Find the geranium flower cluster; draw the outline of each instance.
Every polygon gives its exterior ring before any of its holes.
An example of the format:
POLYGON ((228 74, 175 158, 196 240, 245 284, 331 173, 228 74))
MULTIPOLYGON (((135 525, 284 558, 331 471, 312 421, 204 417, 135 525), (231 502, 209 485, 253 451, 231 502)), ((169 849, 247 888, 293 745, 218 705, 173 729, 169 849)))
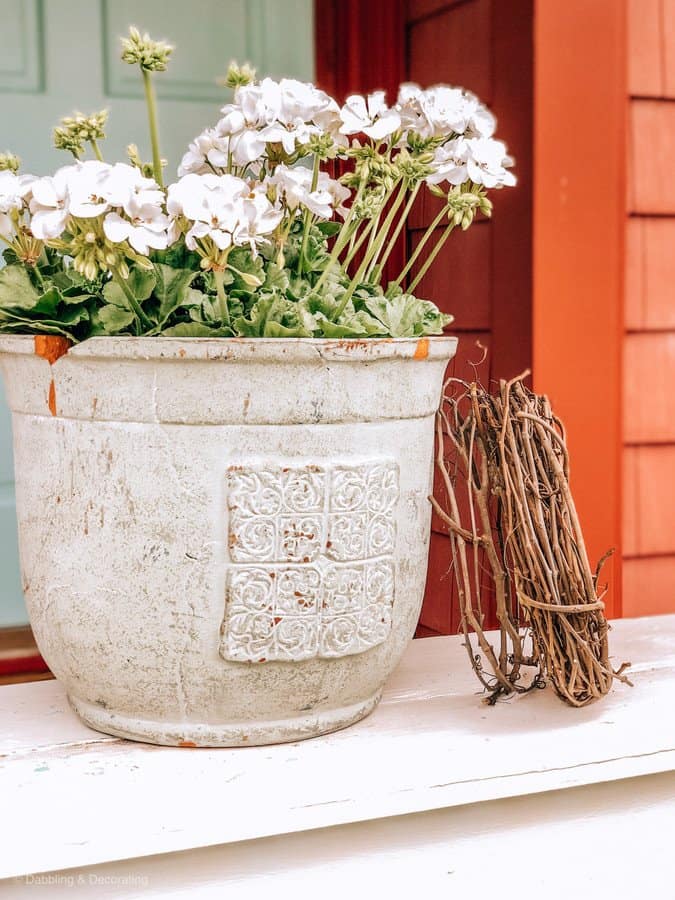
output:
MULTIPOLYGON (((153 77, 166 69, 173 47, 132 30, 123 43, 122 59, 140 69, 147 100, 152 163, 142 162, 135 144, 129 145, 129 163, 105 163, 100 147, 108 111, 64 117, 54 131, 54 145, 71 153, 75 160, 45 178, 18 174, 19 161, 10 154, 0 155, 0 237, 9 247, 8 264, 25 266, 29 284, 38 293, 64 283, 55 270, 73 271, 88 282, 86 295, 92 302, 77 320, 82 332, 101 333, 127 328, 133 333, 355 335, 432 332, 448 321, 433 305, 416 299, 413 293, 454 228, 468 228, 477 214, 492 214, 487 191, 516 184, 505 145, 495 138, 496 119, 475 96, 457 87, 404 84, 391 107, 383 91, 348 97, 343 105, 315 86, 292 79, 256 79, 251 67, 231 65, 225 82, 235 92, 216 123, 194 138, 180 163, 177 180, 165 188, 153 77), (390 256, 420 191, 429 191, 442 200, 441 209, 402 270, 384 289, 383 280, 390 256), (160 267, 181 270, 174 282, 186 291, 170 310, 157 293, 169 276, 160 267), (333 177, 335 159, 344 160, 342 178, 333 177), (386 304, 397 306, 396 326, 386 304), (83 160, 88 147, 95 158, 83 160)), ((2 273, 0 273, 0 330, 2 326, 2 273)), ((72 315, 72 297, 61 297, 72 315)), ((32 328, 40 316, 26 313, 32 328)))

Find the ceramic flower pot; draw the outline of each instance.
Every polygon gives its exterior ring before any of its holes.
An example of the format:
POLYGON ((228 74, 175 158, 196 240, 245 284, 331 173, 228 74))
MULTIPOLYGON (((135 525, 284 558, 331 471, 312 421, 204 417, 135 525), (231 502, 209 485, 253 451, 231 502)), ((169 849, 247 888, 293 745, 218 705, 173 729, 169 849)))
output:
POLYGON ((236 746, 298 740, 341 728, 368 715, 412 636, 419 614, 427 570, 434 425, 445 369, 456 348, 455 338, 377 340, 93 338, 59 356, 59 339, 0 336, 0 361, 13 418, 20 549, 26 603, 39 648, 82 720, 97 730, 131 739, 171 745, 236 746))

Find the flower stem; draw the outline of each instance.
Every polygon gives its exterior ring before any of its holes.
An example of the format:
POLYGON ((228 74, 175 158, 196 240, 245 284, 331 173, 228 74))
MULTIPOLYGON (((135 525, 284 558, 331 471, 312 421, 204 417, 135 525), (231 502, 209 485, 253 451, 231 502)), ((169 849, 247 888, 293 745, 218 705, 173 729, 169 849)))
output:
POLYGON ((394 283, 399 286, 416 261, 433 232, 447 215, 447 207, 444 206, 440 213, 435 218, 426 231, 408 262, 394 283))
POLYGON ((373 245, 368 249, 360 266, 352 279, 333 316, 332 321, 337 322, 352 296, 357 286, 364 278, 365 274, 373 259, 380 252, 405 193, 404 187, 398 194, 394 201, 382 227, 373 245))
POLYGON ((122 276, 117 268, 112 268, 111 272, 114 278, 126 297, 130 307, 137 319, 137 330, 140 334, 143 327, 147 330, 152 328, 153 324, 150 319, 146 316, 130 288, 127 282, 122 276))
POLYGON ((403 179, 400 184, 399 192, 385 221, 381 235, 378 234, 378 243, 372 255, 371 261, 365 276, 365 280, 374 282, 372 277, 374 272, 377 267, 378 260, 386 239, 394 222, 395 214, 398 210, 408 189, 408 183, 403 179))
POLYGON ((333 267, 352 236, 356 234, 356 230, 350 231, 356 208, 357 209, 366 185, 366 179, 362 178, 345 220, 333 246, 332 251, 323 272, 314 288, 317 292, 324 283, 333 267))
POLYGON ((371 278, 372 282, 376 284, 380 281, 384 268, 393 249, 400 235, 402 229, 407 219, 420 188, 422 182, 418 182, 412 191, 405 207, 400 217, 396 228, 390 238, 386 249, 380 261, 374 269, 371 278))
POLYGON ((103 162, 104 160, 97 142, 95 139, 91 139, 89 142, 95 155, 97 160, 103 162))
POLYGON ((428 257, 407 289, 409 293, 413 293, 414 290, 436 258, 455 226, 454 221, 451 221, 446 227, 441 237, 434 248, 431 252, 428 257))
POLYGON ((159 144, 159 133, 156 97, 150 71, 142 68, 142 72, 148 116, 150 134, 152 150, 154 177, 159 186, 163 188, 162 168, 159 144))
POLYGON ((45 291, 46 287, 43 277, 39 269, 39 267, 36 262, 36 264, 30 268, 35 272, 38 281, 43 292, 45 291))
POLYGON ((228 304, 224 289, 224 274, 222 269, 214 269, 213 274, 222 318, 226 325, 230 328, 230 317, 228 304))
POLYGON ((372 218, 357 238, 358 229, 355 231, 346 256, 344 262, 344 268, 346 272, 353 259, 360 249, 365 240, 371 234, 376 223, 376 219, 372 218))
MULTIPOLYGON (((304 267, 305 257, 309 236, 310 226, 310 222, 312 215, 310 209, 305 210, 303 225, 303 236, 301 248, 298 260, 297 270, 297 274, 301 275, 304 267)), ((312 178, 310 192, 315 192, 318 182, 320 160, 317 153, 314 157, 312 178)))

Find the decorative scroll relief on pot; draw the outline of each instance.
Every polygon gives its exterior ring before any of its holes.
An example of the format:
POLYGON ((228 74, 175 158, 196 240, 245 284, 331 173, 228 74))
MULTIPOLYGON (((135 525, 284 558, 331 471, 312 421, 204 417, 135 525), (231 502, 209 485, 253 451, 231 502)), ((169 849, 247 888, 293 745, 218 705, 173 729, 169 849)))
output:
POLYGON ((396 462, 381 459, 351 465, 331 464, 295 466, 266 463, 231 466, 225 474, 228 547, 225 617, 221 629, 220 655, 226 660, 258 663, 341 657, 360 653, 385 641, 391 629, 395 579, 396 508, 399 495, 399 474, 396 462))

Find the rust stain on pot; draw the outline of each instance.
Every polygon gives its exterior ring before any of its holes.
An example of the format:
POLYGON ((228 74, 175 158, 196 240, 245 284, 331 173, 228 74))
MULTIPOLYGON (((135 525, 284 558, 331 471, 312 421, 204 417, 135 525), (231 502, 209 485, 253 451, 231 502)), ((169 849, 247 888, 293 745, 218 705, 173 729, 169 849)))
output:
POLYGON ((189 740, 183 740, 178 743, 178 746, 184 748, 196 748, 197 746, 198 745, 194 742, 189 740))
POLYGON ((56 399, 55 384, 53 378, 52 378, 49 386, 48 405, 51 415, 55 417, 57 414, 56 403, 56 399))
POLYGON ((414 353, 413 358, 417 360, 423 360, 427 358, 429 353, 429 338, 421 338, 418 342, 414 353))
POLYGON ((45 359, 52 365, 62 356, 66 354, 72 345, 69 340, 61 336, 45 335, 37 335, 34 339, 35 354, 45 359))
MULTIPOLYGON (((51 366, 62 356, 66 354, 72 345, 69 340, 61 336, 45 335, 37 335, 34 339, 34 347, 36 355, 47 360, 51 366)), ((52 377, 49 388, 48 401, 48 407, 53 417, 57 415, 55 383, 52 377)))

